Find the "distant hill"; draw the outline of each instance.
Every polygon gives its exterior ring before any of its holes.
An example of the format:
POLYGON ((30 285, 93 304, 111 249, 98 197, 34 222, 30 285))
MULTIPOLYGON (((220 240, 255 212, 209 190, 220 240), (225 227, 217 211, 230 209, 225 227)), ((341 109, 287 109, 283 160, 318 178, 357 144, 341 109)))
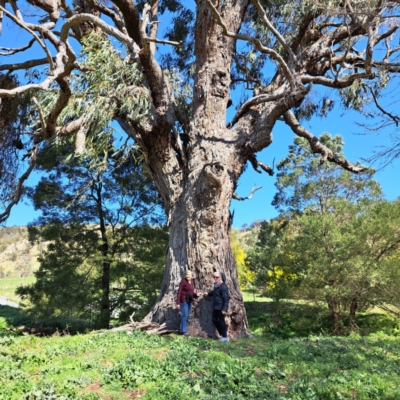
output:
POLYGON ((45 243, 32 246, 28 239, 28 234, 27 227, 16 227, 6 227, 0 228, 0 278, 11 277, 25 277, 30 276, 38 269, 39 265, 37 258, 46 247, 45 243))
POLYGON ((257 239, 261 224, 266 220, 257 220, 248 225, 246 224, 241 227, 241 229, 236 229, 237 233, 238 231, 237 237, 243 250, 247 253, 248 249, 253 247, 257 241, 257 239))

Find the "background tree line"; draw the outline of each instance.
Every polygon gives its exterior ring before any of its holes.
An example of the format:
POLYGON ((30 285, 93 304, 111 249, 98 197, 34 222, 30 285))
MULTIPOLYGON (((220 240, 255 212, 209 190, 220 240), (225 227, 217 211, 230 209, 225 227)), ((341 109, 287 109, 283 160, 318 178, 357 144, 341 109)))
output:
MULTIPOLYGON (((246 247, 247 257, 235 252, 239 267, 243 264, 241 277, 246 270, 248 277, 241 282, 243 288, 255 288, 273 298, 278 318, 282 299, 304 300, 327 307, 333 334, 343 334, 357 329, 356 314, 378 306, 397 315, 400 299, 397 288, 400 282, 400 200, 389 202, 382 198, 379 184, 372 179, 375 172, 371 169, 360 175, 353 175, 333 164, 320 164, 320 155, 313 155, 304 139, 296 138, 286 158, 278 164, 277 192, 272 203, 280 213, 276 219, 263 222, 252 238, 248 239, 246 247)), ((324 134, 318 139, 340 155, 343 144, 341 137, 324 134)))

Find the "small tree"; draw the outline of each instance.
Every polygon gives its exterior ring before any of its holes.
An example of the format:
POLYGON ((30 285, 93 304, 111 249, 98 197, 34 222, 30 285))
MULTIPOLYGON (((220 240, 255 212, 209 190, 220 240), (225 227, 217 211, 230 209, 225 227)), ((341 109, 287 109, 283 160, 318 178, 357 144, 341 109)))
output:
MULTIPOLYGON (((290 146, 289 155, 278 164, 278 178, 276 184, 278 191, 272 203, 284 216, 263 225, 260 231, 257 244, 250 254, 251 265, 257 273, 257 281, 268 286, 270 292, 278 303, 280 298, 297 296, 306 299, 328 304, 335 333, 340 333, 345 311, 349 321, 349 328, 354 329, 356 310, 365 309, 372 304, 373 283, 368 291, 363 285, 372 280, 365 277, 373 273, 378 266, 376 259, 381 251, 385 252, 387 236, 383 241, 380 250, 366 246, 373 234, 373 223, 380 227, 388 222, 382 213, 382 221, 377 217, 379 208, 384 206, 379 201, 381 191, 377 182, 371 179, 374 171, 370 170, 362 174, 354 176, 332 164, 320 164, 320 155, 312 155, 304 139, 296 138, 294 145, 290 146)), ((318 139, 340 155, 343 144, 342 139, 338 136, 332 138, 329 134, 324 134, 318 139)), ((388 228, 387 232, 392 234, 396 241, 397 237, 394 230, 388 228)), ((380 276, 381 284, 386 278, 380 276)))
POLYGON ((235 259, 236 264, 238 271, 238 276, 241 290, 245 290, 250 288, 254 280, 254 272, 250 270, 246 262, 247 255, 244 250, 239 240, 240 231, 235 229, 231 229, 231 243, 232 249, 235 259))

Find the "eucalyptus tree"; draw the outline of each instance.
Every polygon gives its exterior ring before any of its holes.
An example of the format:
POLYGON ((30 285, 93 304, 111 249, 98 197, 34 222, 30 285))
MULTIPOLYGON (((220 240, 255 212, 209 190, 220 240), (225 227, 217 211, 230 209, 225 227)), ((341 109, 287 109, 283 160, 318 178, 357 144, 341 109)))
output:
MULTIPOLYGON (((175 0, 115 0, 105 3, 94 0, 59 1, 53 0, 30 0, 24 3, 8 0, 7 6, 0 6, 1 15, 14 30, 17 25, 31 36, 31 42, 12 50, 21 56, 18 62, 0 65, 0 71, 13 72, 36 67, 40 73, 31 81, 12 89, 0 89, 1 98, 12 97, 28 91, 36 94, 33 114, 37 122, 32 124, 33 148, 55 136, 76 135, 78 152, 84 151, 82 143, 95 135, 98 118, 117 121, 126 134, 134 139, 143 154, 148 173, 156 184, 168 216, 170 236, 166 270, 159 298, 147 318, 178 328, 179 317, 173 307, 176 288, 185 268, 193 269, 199 291, 212 286, 212 272, 217 269, 225 272, 231 292, 231 335, 246 334, 248 328, 229 239, 231 220, 229 208, 239 178, 247 162, 260 172, 272 173, 272 169, 257 160, 256 153, 272 144, 272 132, 278 121, 282 121, 309 143, 313 152, 322 154, 321 162, 334 162, 353 172, 360 172, 361 168, 338 156, 301 125, 299 118, 313 113, 328 114, 334 103, 327 98, 316 101, 319 87, 333 89, 348 107, 363 109, 359 104, 371 100, 380 115, 395 123, 397 117, 393 111, 382 106, 380 96, 393 75, 400 71, 397 54, 399 0, 323 0, 319 1, 303 0, 290 1, 272 0, 198 0, 193 3, 175 0), (86 40, 100 61, 95 65, 87 65, 77 55, 77 49, 86 40), (24 51, 34 42, 45 58, 33 57, 24 51), (76 80, 86 77, 86 83, 78 90, 87 92, 84 97, 75 97, 76 80), (236 114, 227 122, 227 108, 234 100, 236 114), (233 89, 242 90, 242 96, 236 99, 231 94, 233 89), (109 38, 109 51, 105 52, 102 41, 109 38), (168 20, 168 28, 162 34, 160 26, 168 20), (370 100, 365 94, 367 90, 374 93, 370 100), (34 13, 28 2, 38 8, 34 13)), ((209 315, 211 304, 201 300, 194 314, 198 323, 191 326, 194 332, 211 334, 213 330, 209 315)))

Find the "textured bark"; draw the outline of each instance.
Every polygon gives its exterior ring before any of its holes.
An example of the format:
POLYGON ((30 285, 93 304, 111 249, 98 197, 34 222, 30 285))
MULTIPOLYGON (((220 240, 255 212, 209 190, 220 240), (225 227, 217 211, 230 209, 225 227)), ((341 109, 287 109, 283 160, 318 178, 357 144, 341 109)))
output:
POLYGON ((110 291, 110 262, 106 261, 103 261, 102 276, 102 294, 100 306, 101 308, 99 320, 99 328, 103 328, 108 329, 110 322, 110 297, 109 299, 110 291))
POLYGON ((356 327, 356 313, 358 309, 358 296, 355 296, 352 300, 350 305, 349 316, 349 327, 350 331, 353 331, 356 327))
MULTIPOLYGON (((193 164, 198 167, 189 173, 185 180, 185 186, 180 197, 172 207, 170 229, 170 241, 167 256, 167 264, 162 285, 161 294, 156 304, 153 308, 148 318, 161 324, 166 323, 167 329, 178 330, 180 321, 178 312, 175 308, 177 288, 187 269, 191 270, 194 275, 196 291, 200 293, 212 289, 214 281, 213 276, 214 271, 224 271, 226 275, 231 297, 229 311, 231 315, 229 319, 231 336, 248 334, 248 326, 242 298, 238 285, 238 279, 234 259, 231 251, 229 233, 231 218, 229 211, 229 206, 234 187, 235 178, 238 174, 234 167, 233 153, 225 145, 213 146, 214 156, 219 158, 218 162, 204 164, 201 158, 193 164)), ((211 322, 212 306, 212 299, 202 298, 195 302, 188 331, 191 335, 214 335, 214 329, 211 322)), ((204 149, 197 157, 204 156, 204 149)))
POLYGON ((339 335, 341 334, 340 323, 340 306, 338 302, 335 298, 330 298, 328 301, 328 305, 330 313, 333 330, 334 335, 339 335))
POLYGON ((102 203, 101 182, 96 186, 97 198, 97 205, 99 218, 100 222, 100 231, 102 244, 100 246, 100 250, 103 258, 102 265, 102 275, 101 284, 102 294, 101 298, 100 307, 99 328, 103 328, 108 329, 109 327, 111 314, 110 303, 110 260, 109 262, 110 254, 110 248, 109 243, 107 238, 106 227, 103 208, 102 207, 102 203))

